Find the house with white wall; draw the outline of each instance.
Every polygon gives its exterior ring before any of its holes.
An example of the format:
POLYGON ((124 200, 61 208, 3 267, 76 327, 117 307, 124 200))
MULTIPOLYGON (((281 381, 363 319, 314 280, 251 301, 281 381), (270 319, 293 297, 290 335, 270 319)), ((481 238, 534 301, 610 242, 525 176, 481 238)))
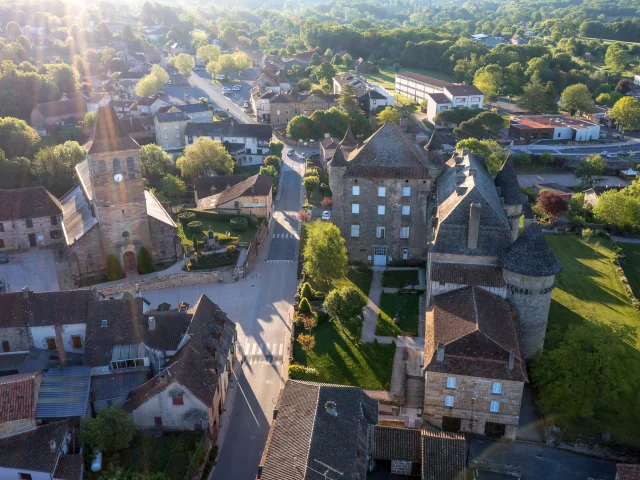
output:
POLYGON ((558 141, 571 140, 578 142, 582 142, 594 140, 598 140, 600 133, 600 125, 589 121, 567 115, 524 115, 522 116, 512 116, 510 120, 509 135, 512 139, 514 145, 521 145, 543 140, 554 140, 558 141))
POLYGON ((442 92, 436 93, 428 93, 424 96, 427 102, 426 112, 428 121, 434 123, 435 116, 441 111, 461 107, 482 109, 484 105, 484 95, 478 88, 473 85, 455 85, 451 84, 443 87, 442 92))

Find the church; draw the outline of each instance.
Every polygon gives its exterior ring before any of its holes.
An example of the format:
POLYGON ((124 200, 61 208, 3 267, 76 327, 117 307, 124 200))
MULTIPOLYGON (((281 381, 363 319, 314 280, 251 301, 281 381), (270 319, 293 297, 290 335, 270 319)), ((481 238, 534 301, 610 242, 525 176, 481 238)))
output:
POLYGON ((154 195, 144 188, 141 165, 140 146, 124 130, 116 113, 111 106, 99 107, 93 136, 84 146, 88 157, 75 167, 78 185, 61 199, 63 218, 62 224, 64 236, 68 249, 69 264, 74 280, 78 281, 102 277, 106 274, 107 258, 113 255, 121 265, 124 272, 133 272, 137 270, 139 252, 143 248, 147 248, 155 263, 176 261, 181 250, 176 225, 169 214, 154 195))

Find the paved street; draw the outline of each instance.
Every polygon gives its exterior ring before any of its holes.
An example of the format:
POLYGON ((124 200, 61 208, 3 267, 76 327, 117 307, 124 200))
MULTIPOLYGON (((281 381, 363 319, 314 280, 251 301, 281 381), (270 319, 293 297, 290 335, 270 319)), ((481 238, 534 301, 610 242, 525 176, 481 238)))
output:
POLYGON ((254 119, 245 113, 243 108, 235 103, 231 100, 223 95, 222 90, 222 86, 216 83, 211 83, 211 80, 200 76, 197 72, 192 72, 192 74, 189 78, 189 83, 201 90, 218 105, 225 110, 237 120, 243 123, 256 123, 254 119))

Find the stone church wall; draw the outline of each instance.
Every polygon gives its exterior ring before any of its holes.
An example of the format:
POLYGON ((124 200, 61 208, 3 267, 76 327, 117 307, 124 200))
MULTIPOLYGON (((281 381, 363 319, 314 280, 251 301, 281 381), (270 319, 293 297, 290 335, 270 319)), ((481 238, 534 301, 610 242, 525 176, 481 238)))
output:
POLYGON ((177 234, 177 228, 169 225, 152 217, 149 217, 149 228, 153 246, 152 251, 152 255, 154 262, 158 263, 172 261, 176 261, 178 257, 181 253, 179 245, 176 240, 177 234))
POLYGON ((99 225, 97 224, 80 238, 70 247, 69 256, 69 263, 72 276, 77 280, 106 275, 106 256, 103 251, 101 234, 99 225))

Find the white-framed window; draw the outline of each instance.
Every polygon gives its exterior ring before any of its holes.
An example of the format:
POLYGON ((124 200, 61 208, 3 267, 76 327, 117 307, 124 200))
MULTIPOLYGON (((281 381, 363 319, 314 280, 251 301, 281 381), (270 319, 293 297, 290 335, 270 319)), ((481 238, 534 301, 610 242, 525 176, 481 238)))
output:
POLYGON ((355 238, 359 237, 360 233, 360 225, 356 224, 352 224, 351 227, 351 237, 355 237, 355 238))
POLYGON ((453 407, 454 403, 454 397, 449 395, 445 396, 445 406, 448 407, 453 407))
POLYGON ((384 215, 386 207, 383 205, 378 205, 377 210, 379 215, 384 215))
POLYGON ((402 196, 405 197, 409 197, 411 194, 411 187, 409 186, 405 187, 402 187, 402 196))
POLYGON ((385 227, 383 226, 377 226, 376 229, 376 238, 383 239, 385 238, 385 227))
POLYGON ((490 406, 490 411, 495 413, 499 412, 499 408, 500 402, 498 401, 491 401, 490 406))
POLYGON ((501 394, 502 392, 502 383, 500 382, 493 382, 492 387, 492 393, 495 394, 501 394))
POLYGON ((179 139, 180 138, 180 134, 178 133, 176 133, 176 137, 174 138, 179 139))
POLYGON ((447 388, 451 389, 455 389, 456 387, 456 378, 454 377, 447 377, 447 388))
POLYGON ((410 206, 408 205, 403 205, 402 208, 402 215, 410 215, 410 206))
POLYGON ((352 214, 358 214, 359 212, 359 204, 357 203, 352 203, 352 214))
POLYGON ((406 227, 401 227, 400 230, 400 238, 403 239, 408 239, 409 237, 409 228, 408 226, 406 227))
POLYGON ((378 196, 381 197, 385 197, 386 195, 386 187, 378 187, 378 196))
POLYGON ((352 187, 352 195, 357 196, 361 195, 360 194, 360 186, 355 185, 353 186, 352 187))
POLYGON ((167 126, 164 126, 163 129, 165 132, 167 130, 167 126))
POLYGON ((276 113, 278 115, 280 115, 280 110, 277 110, 276 113))

